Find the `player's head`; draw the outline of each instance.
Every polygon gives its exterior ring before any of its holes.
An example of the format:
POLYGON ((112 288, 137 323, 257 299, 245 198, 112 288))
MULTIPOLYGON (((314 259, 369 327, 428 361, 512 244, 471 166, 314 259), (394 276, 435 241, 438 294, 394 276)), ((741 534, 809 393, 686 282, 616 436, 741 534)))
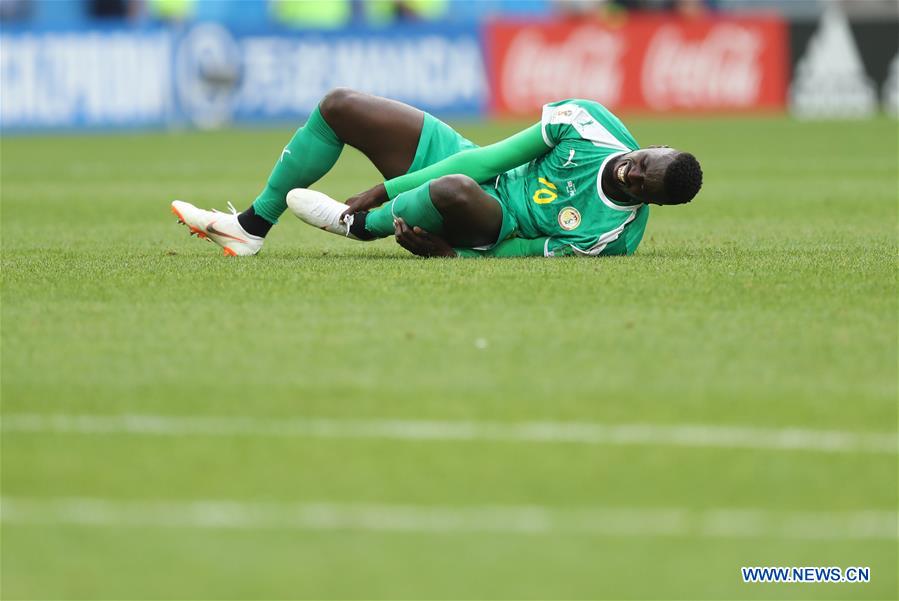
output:
POLYGON ((669 147, 657 147, 653 146, 621 155, 613 166, 614 183, 626 195, 637 202, 667 205, 687 203, 695 197, 702 185, 702 171, 698 161, 692 154, 675 150, 669 147))

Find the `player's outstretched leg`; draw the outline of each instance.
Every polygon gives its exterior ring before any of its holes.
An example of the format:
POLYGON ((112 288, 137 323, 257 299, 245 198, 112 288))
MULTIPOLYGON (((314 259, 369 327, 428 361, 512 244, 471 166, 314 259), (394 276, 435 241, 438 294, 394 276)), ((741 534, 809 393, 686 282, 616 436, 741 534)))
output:
POLYGON ((441 236, 456 247, 475 247, 491 245, 497 242, 503 219, 502 209, 498 201, 483 191, 473 179, 460 175, 451 175, 436 179, 404 193, 382 206, 369 212, 357 213, 341 219, 347 206, 316 190, 294 189, 287 196, 289 207, 300 219, 313 226, 348 238, 364 240, 394 236, 394 219, 401 218, 410 226, 417 226, 431 233, 441 236))
POLYGON ((195 233, 222 245, 227 254, 254 254, 261 249, 263 239, 287 207, 287 194, 291 189, 308 187, 327 173, 336 162, 345 143, 363 152, 387 179, 401 175, 409 169, 416 151, 424 117, 421 111, 399 102, 343 89, 337 89, 328 93, 282 151, 270 175, 265 187, 249 209, 233 217, 233 227, 227 231, 229 235, 260 242, 234 252, 236 247, 232 239, 228 246, 221 244, 221 237, 206 229, 210 221, 223 226, 224 214, 213 211, 204 211, 184 202, 173 203, 172 210, 195 233))

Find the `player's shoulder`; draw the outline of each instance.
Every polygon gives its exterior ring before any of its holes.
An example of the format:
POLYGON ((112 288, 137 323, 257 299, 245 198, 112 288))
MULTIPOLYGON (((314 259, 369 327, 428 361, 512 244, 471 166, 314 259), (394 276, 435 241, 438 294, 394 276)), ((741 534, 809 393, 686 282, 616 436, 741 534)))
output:
POLYGON ((548 103, 543 106, 543 111, 544 115, 549 115, 558 122, 563 122, 567 119, 569 122, 578 116, 582 116, 586 113, 602 118, 610 118, 620 121, 611 111, 599 102, 587 99, 577 98, 569 98, 548 103))
POLYGON ((602 145, 617 147, 621 150, 635 150, 640 147, 621 120, 602 104, 592 100, 577 98, 570 98, 548 103, 543 106, 541 120, 544 130, 548 127, 569 127, 574 131, 570 132, 581 138, 602 145))

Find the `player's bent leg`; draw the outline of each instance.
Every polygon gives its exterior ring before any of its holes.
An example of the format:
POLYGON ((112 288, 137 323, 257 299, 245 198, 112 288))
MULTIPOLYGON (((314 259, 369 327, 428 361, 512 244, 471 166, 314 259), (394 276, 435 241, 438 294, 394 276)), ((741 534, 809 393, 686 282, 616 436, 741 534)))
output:
POLYGON ((366 214, 356 214, 355 218, 362 221, 353 223, 350 228, 361 239, 359 228, 364 227, 365 232, 374 237, 388 237, 394 234, 393 220, 399 216, 410 226, 417 226, 431 233, 441 235, 452 245, 462 247, 473 247, 490 245, 496 242, 502 225, 503 213, 498 201, 484 192, 473 179, 460 175, 452 175, 439 178, 399 195, 387 204, 366 214))
POLYGON ((362 152, 373 164, 386 180, 405 174, 409 169, 415 157, 424 121, 424 113, 420 110, 400 102, 359 92, 346 88, 337 88, 327 93, 320 103, 319 108, 323 117, 337 135, 339 139, 362 152))
POLYGON ((393 220, 397 217, 402 217, 409 225, 416 225, 434 233, 443 234, 443 218, 430 201, 428 188, 430 184, 426 183, 417 188, 399 195, 393 200, 379 208, 369 212, 362 212, 346 215, 347 205, 331 198, 325 194, 311 189, 295 189, 288 192, 287 203, 292 212, 300 219, 308 224, 325 231, 353 239, 365 241, 392 236, 394 232, 393 220))
MULTIPOLYGON (((303 126, 299 128, 280 154, 265 187, 250 208, 235 217, 245 235, 262 240, 287 207, 287 195, 290 190, 309 187, 328 172, 337 161, 345 143, 354 146, 365 154, 387 179, 406 173, 414 160, 422 130, 425 113, 402 103, 357 92, 342 87, 328 92, 303 126)), ((202 230, 202 223, 193 225, 191 216, 185 219, 179 218, 193 229, 202 230)))
POLYGON ((422 129, 424 113, 403 103, 358 92, 345 88, 337 88, 326 94, 304 125, 299 129, 282 151, 265 187, 250 209, 240 215, 240 223, 251 233, 264 237, 287 207, 286 197, 290 190, 309 187, 328 172, 337 161, 345 144, 349 144, 364 153, 387 179, 407 172, 414 159, 422 129))
POLYGON ((433 205, 443 218, 443 236, 451 245, 459 247, 475 247, 491 245, 496 243, 502 226, 503 218, 502 208, 497 200, 489 195, 472 178, 461 175, 450 175, 433 180, 430 185, 430 197, 433 205))
POLYGON ((365 213, 357 213, 353 215, 354 222, 352 227, 357 236, 361 238, 366 236, 380 238, 394 236, 394 220, 401 217, 410 226, 418 226, 431 233, 443 235, 443 218, 432 202, 430 196, 430 188, 431 182, 426 182, 418 187, 400 194, 392 200, 380 207, 365 213))

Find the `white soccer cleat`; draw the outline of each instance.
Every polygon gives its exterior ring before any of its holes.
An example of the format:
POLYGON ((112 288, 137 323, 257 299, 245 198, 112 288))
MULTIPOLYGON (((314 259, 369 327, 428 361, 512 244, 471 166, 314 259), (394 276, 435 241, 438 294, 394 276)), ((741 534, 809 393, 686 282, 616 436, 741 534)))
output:
POLYGON ((340 218, 349 207, 345 204, 337 201, 323 193, 310 189, 298 188, 290 191, 287 195, 287 203, 292 212, 305 223, 326 231, 355 240, 360 239, 350 233, 350 227, 353 222, 353 215, 349 215, 344 219, 340 218))
POLYGON ((231 213, 223 213, 216 210, 211 211, 200 209, 189 203, 177 200, 171 202, 171 210, 178 218, 179 222, 185 224, 189 229, 191 234, 214 242, 223 248, 225 256, 247 256, 254 255, 260 251, 264 242, 264 238, 248 234, 238 222, 236 210, 229 201, 228 206, 231 213))

